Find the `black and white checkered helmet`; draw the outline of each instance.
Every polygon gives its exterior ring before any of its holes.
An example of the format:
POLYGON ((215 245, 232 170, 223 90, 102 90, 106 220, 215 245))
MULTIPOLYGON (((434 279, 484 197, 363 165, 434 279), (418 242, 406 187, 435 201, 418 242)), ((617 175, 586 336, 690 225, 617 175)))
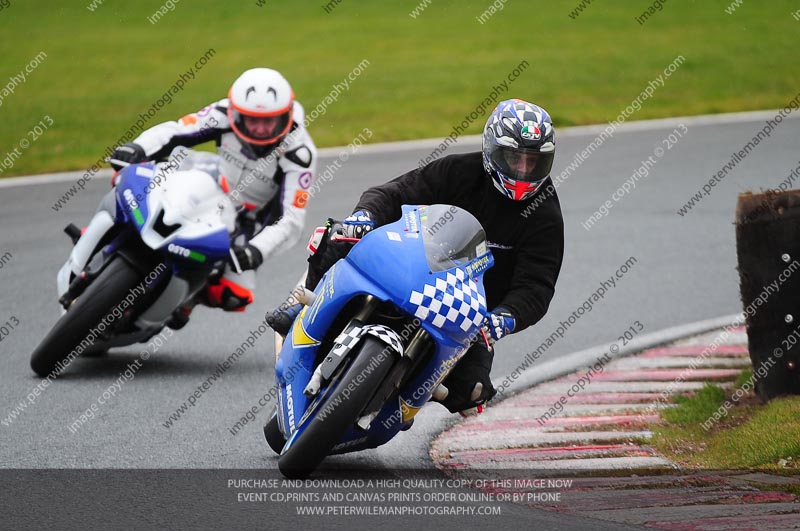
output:
POLYGON ((511 200, 525 200, 533 196, 544 180, 549 176, 555 153, 555 133, 550 115, 542 107, 516 98, 500 102, 489 117, 484 129, 482 142, 484 167, 498 190, 511 200))

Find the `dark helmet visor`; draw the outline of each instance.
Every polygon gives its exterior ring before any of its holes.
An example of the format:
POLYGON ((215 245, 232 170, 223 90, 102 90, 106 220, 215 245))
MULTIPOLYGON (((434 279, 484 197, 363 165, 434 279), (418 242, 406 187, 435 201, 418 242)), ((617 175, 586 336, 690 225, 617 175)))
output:
POLYGON ((513 148, 505 146, 492 146, 490 155, 492 163, 504 174, 510 178, 527 182, 534 182, 541 181, 549 175, 554 159, 554 152, 544 153, 533 150, 521 148, 513 148))
POLYGON ((291 117, 291 112, 287 112, 274 116, 267 117, 249 116, 232 108, 233 119, 237 128, 246 141, 268 141, 280 137, 284 134, 291 117))

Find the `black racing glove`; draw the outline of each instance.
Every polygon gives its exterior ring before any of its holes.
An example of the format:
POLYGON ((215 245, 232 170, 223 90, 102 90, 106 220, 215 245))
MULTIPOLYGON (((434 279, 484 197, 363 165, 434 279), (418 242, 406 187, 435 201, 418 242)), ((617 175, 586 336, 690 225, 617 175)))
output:
MULTIPOLYGON (((263 262, 263 257, 259 249, 252 245, 247 244, 243 246, 234 246, 232 249, 238 263, 239 267, 242 271, 257 269, 263 262)), ((230 262, 234 269, 237 267, 232 258, 230 262)))
POLYGON ((147 160, 147 156, 143 148, 139 145, 135 143, 127 143, 116 148, 109 157, 108 161, 115 170, 119 170, 128 165, 143 162, 147 160))

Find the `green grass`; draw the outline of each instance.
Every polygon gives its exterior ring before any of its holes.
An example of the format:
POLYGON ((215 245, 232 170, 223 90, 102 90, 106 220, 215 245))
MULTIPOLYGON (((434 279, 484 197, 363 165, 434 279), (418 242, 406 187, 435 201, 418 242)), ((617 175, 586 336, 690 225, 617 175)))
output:
POLYGON ((682 426, 688 426, 704 422, 708 417, 712 415, 725 400, 725 391, 721 388, 717 386, 707 384, 691 397, 677 396, 674 400, 678 407, 664 410, 662 417, 669 423, 682 426))
POLYGON ((740 373, 735 382, 734 385, 735 388, 743 387, 748 380, 753 376, 752 369, 747 369, 740 373))
MULTIPOLYGON (((541 104, 553 114, 557 126, 603 122, 614 118, 680 53, 686 62, 631 119, 781 107, 796 94, 800 81, 795 49, 800 23, 790 15, 797 7, 792 0, 744 3, 733 16, 723 13, 728 1, 672 0, 641 27, 634 19, 647 5, 619 0, 596 1, 574 20, 567 16, 576 3, 510 2, 483 25, 475 19, 491 4, 488 0, 436 0, 414 20, 409 14, 419 1, 369 2, 344 0, 328 14, 319 2, 268 0, 262 9, 253 1, 229 3, 206 0, 183 0, 153 26, 147 19, 163 4, 162 0, 135 2, 106 0, 92 13, 86 7, 90 0, 27 2, 15 0, 0 13, 0 88, 41 50, 48 58, 0 106, 5 125, 0 131, 0 161, 45 114, 56 123, 1 175, 86 168, 134 123, 207 48, 215 48, 216 56, 150 123, 178 118, 224 96, 233 79, 246 68, 263 64, 283 71, 308 111, 314 107, 364 58, 370 63, 364 72, 310 128, 318 146, 347 144, 366 126, 374 132, 372 142, 444 136, 523 60, 531 64, 503 96, 523 97, 541 104)), ((479 133, 484 116, 472 123, 467 133, 479 133)))
MULTIPOLYGON (((668 458, 688 468, 723 469, 752 469, 775 470, 798 469, 800 460, 800 397, 788 397, 776 399, 765 405, 758 403, 752 394, 730 408, 728 414, 706 432, 701 425, 723 404, 727 397, 725 391, 717 386, 707 385, 691 398, 680 397, 676 400, 677 406, 662 412, 666 425, 655 427, 651 444, 668 458)), ((738 380, 743 383, 749 376, 746 370, 738 380)))

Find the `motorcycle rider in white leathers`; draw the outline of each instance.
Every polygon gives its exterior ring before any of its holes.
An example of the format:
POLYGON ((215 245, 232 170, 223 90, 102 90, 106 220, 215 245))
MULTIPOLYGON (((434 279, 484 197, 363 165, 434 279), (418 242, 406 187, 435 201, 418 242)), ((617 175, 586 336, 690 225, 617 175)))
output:
MULTIPOLYGON (((265 68, 254 68, 243 73, 232 85, 228 97, 173 122, 165 122, 148 129, 130 143, 119 146, 108 160, 116 170, 127 164, 166 159, 176 146, 189 147, 214 140, 220 160, 219 184, 241 209, 238 219, 243 232, 232 244, 231 266, 218 283, 208 286, 203 303, 230 311, 242 311, 253 299, 255 271, 263 261, 288 249, 299 239, 305 222, 305 209, 316 170, 317 149, 303 124, 304 112, 286 79, 277 71, 265 68)), ((59 275, 59 297, 66 291, 71 278, 82 271, 104 235, 113 226, 115 214, 115 198, 112 190, 104 199, 59 275)))

